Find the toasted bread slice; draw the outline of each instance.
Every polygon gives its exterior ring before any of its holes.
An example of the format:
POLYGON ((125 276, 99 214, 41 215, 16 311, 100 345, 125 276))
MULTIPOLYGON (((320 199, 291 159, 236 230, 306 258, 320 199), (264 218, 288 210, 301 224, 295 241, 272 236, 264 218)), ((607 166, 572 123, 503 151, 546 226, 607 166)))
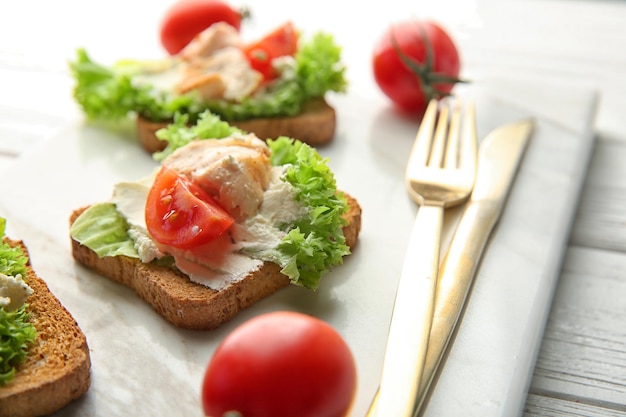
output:
MULTIPOLYGON (((320 146, 330 143, 334 137, 336 125, 336 116, 334 108, 323 99, 308 101, 299 115, 291 117, 259 118, 241 121, 227 121, 230 125, 235 126, 245 131, 255 133, 260 139, 274 139, 280 136, 296 138, 312 146, 320 146)), ((163 150, 167 143, 156 137, 156 131, 167 126, 169 122, 153 122, 140 115, 136 119, 138 137, 141 144, 146 151, 152 153, 163 150)))
MULTIPOLYGON (((73 317, 50 291, 46 283, 35 274, 29 262, 27 266, 28 271, 26 279, 33 292, 27 300, 31 320, 37 331, 35 342, 29 349, 26 361, 16 368, 15 378, 0 390, 0 417, 25 417, 47 415, 53 413, 81 396, 89 389, 91 381, 91 362, 86 338, 73 317)), ((12 246, 21 246, 27 255, 27 250, 22 242, 5 239, 12 246)))
MULTIPOLYGON (((178 327, 199 330, 207 330, 215 328, 234 317, 237 313, 286 286, 290 283, 289 279, 281 273, 278 265, 267 262, 258 270, 250 274, 242 280, 229 286, 223 290, 217 291, 193 282, 184 274, 167 267, 141 263, 138 259, 122 256, 100 258, 96 253, 72 239, 72 253, 75 259, 89 268, 108 278, 131 288, 159 314, 178 327)), ((347 195, 349 209, 345 216, 349 223, 343 229, 347 245, 352 248, 356 244, 361 225, 361 208, 355 199, 347 195)), ((71 225, 85 208, 73 212, 70 218, 71 225)))

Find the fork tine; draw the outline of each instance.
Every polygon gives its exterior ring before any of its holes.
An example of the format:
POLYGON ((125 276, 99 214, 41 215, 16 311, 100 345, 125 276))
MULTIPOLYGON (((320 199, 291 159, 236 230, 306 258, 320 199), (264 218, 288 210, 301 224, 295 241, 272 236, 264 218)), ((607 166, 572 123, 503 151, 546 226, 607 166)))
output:
MULTIPOLYGON (((430 145, 432 136, 437 118, 438 101, 434 99, 430 101, 422 119, 414 144, 414 151, 411 153, 412 157, 417 159, 415 163, 423 166, 427 164, 430 152, 430 145)), ((407 166, 414 166, 412 162, 407 166)))
POLYGON ((448 124, 448 105, 443 105, 440 111, 432 146, 431 153, 428 165, 434 167, 441 167, 442 165, 443 157, 446 147, 448 124))
POLYGON ((467 173, 467 175, 475 175, 477 160, 477 145, 476 128, 475 111, 473 103, 469 102, 465 114, 465 119, 463 124, 461 149, 459 159, 459 168, 467 173))
POLYGON ((459 160, 459 142, 460 132, 461 106, 460 102, 457 98, 451 117, 448 138, 447 149, 445 155, 444 168, 451 168, 456 167, 459 160))

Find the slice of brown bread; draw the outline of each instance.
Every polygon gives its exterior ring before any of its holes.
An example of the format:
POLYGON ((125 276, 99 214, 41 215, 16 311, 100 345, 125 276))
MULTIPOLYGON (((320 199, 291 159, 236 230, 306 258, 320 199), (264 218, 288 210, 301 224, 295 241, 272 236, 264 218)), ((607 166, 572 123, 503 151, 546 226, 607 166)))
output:
MULTIPOLYGON (((227 121, 230 125, 238 127, 247 132, 255 133, 260 139, 274 139, 280 136, 296 138, 312 146, 320 146, 330 143, 334 137, 336 125, 336 114, 334 108, 323 99, 308 101, 299 115, 291 117, 259 118, 241 121, 227 121)), ((164 150, 166 143, 155 136, 156 131, 167 126, 169 122, 154 122, 140 115, 136 118, 138 138, 143 148, 150 153, 164 150)))
MULTIPOLYGON (((0 390, 0 417, 26 417, 48 415, 62 408, 88 391, 91 381, 91 362, 86 338, 74 318, 51 292, 45 282, 35 274, 29 261, 27 277, 27 283, 34 290, 27 300, 31 320, 37 331, 37 337, 34 344, 29 349, 26 361, 17 367, 15 378, 0 390)), ((22 241, 4 240, 13 246, 21 246, 27 255, 27 250, 22 241)))
MULTIPOLYGON (((100 258, 96 253, 72 239, 71 244, 73 256, 78 262, 108 278, 131 288, 159 314, 178 327, 199 330, 207 330, 215 328, 234 317, 237 313, 286 286, 290 283, 289 279, 281 273, 278 265, 267 262, 258 270, 250 274, 242 280, 222 290, 217 291, 193 282, 184 274, 171 268, 150 264, 144 264, 134 258, 122 256, 100 258)), ((361 207, 353 197, 347 195, 349 209, 345 216, 349 223, 343 229, 347 245, 353 248, 356 244, 361 225, 361 207)), ((71 225, 85 207, 73 212, 70 218, 71 225)))

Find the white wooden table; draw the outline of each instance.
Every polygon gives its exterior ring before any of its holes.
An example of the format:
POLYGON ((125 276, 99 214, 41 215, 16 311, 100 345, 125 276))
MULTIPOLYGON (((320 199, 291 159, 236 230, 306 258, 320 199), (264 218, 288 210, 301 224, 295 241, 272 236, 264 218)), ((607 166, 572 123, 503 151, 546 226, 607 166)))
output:
MULTIPOLYGON (((382 21, 422 14, 436 18, 449 28, 462 49, 466 77, 509 76, 530 79, 551 79, 600 91, 601 99, 596 121, 597 140, 572 231, 558 286, 538 357, 523 416, 626 416, 626 234, 626 75, 626 3, 619 1, 476 1, 452 0, 414 6, 402 16, 380 9, 382 21)), ((155 32, 133 30, 134 12, 145 11, 144 20, 157 21, 163 8, 148 9, 133 2, 66 2, 25 1, 0 4, 0 172, 13 169, 17 178, 21 169, 20 156, 39 146, 70 121, 80 117, 69 92, 72 86, 66 63, 78 45, 96 49, 105 41, 116 45, 111 55, 102 58, 112 60, 142 50, 146 58, 159 52, 155 32)), ((379 94, 369 78, 362 73, 353 85, 372 95, 379 94)), ((367 65, 362 49, 347 55, 348 65, 367 65)), ((369 21, 373 32, 381 32, 385 25, 369 21)), ((287 11, 274 11, 280 21, 289 17, 287 11)))

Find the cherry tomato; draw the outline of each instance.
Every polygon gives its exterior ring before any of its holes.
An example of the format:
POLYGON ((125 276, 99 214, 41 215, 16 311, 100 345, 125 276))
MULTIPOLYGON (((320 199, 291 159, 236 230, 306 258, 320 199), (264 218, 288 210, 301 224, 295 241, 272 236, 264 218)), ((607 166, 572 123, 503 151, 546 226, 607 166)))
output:
POLYGON ((235 411, 246 417, 345 417, 350 410, 356 391, 356 366, 349 347, 335 329, 323 321, 301 313, 279 311, 261 315, 242 324, 227 336, 217 348, 206 370, 202 388, 202 399, 205 415, 209 417, 222 417, 227 411, 235 411))
POLYGON ((229 24, 239 30, 244 13, 235 9, 225 2, 220 0, 177 0, 166 12, 160 25, 160 39, 163 46, 169 54, 174 55, 184 48, 196 35, 213 24, 219 22, 224 22, 229 24))
POLYGON ((281 56, 294 55, 297 50, 298 37, 297 32, 292 22, 287 22, 260 39, 245 46, 243 49, 253 69, 261 73, 267 81, 275 78, 276 74, 272 65, 272 60, 281 56))
POLYGON ((151 236, 160 243, 183 249, 187 249, 210 242, 220 236, 234 223, 234 219, 207 193, 188 179, 180 175, 175 171, 163 166, 157 175, 148 195, 145 211, 146 225, 151 236))
POLYGON ((461 81, 458 77, 461 67, 459 53, 453 41, 443 28, 434 22, 425 20, 410 20, 393 25, 387 30, 374 48, 372 65, 374 77, 379 87, 401 111, 414 114, 422 114, 431 98, 438 98, 449 95, 456 82, 461 81))

